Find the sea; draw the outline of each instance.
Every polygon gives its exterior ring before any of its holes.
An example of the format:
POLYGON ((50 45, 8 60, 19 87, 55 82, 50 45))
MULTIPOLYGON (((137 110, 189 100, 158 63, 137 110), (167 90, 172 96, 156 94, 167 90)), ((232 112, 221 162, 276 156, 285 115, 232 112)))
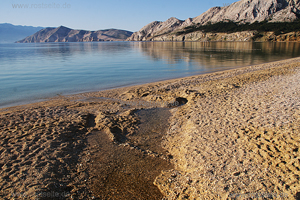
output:
POLYGON ((23 43, 0 44, 0 108, 24 104, 43 100, 60 95, 66 95, 97 91, 158 81, 195 75, 219 71, 286 59, 300 56, 300 43, 290 42, 169 42, 87 42, 81 43, 23 43))

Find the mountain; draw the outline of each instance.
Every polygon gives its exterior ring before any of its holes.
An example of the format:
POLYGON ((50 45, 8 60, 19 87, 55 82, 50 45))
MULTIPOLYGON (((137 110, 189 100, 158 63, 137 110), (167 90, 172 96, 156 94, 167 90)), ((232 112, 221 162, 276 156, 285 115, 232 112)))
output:
POLYGON ((256 21, 260 22, 266 20, 273 22, 293 21, 299 18, 300 12, 300 0, 242 0, 225 7, 215 7, 210 9, 204 13, 193 19, 193 22, 196 23, 204 24, 208 22, 216 23, 217 22, 228 20, 236 22, 248 22, 252 23, 256 21))
POLYGON ((166 36, 184 29, 189 26, 202 25, 213 23, 231 21, 229 22, 244 23, 250 23, 266 21, 271 22, 291 22, 299 19, 300 15, 300 0, 240 0, 242 1, 235 2, 228 6, 220 7, 215 7, 211 8, 207 11, 200 15, 194 18, 189 18, 183 21, 173 17, 164 22, 155 21, 145 26, 140 30, 132 34, 133 35, 126 40, 133 41, 140 41, 155 40, 159 37, 166 36))
POLYGON ((0 26, 0 43, 12 43, 36 32, 42 29, 44 28, 42 27, 37 27, 27 26, 15 25, 7 23, 1 23, 0 26))
POLYGON ((158 36, 173 32, 174 31, 192 24, 192 19, 190 19, 190 18, 184 21, 178 19, 174 17, 170 18, 167 21, 163 22, 155 21, 150 23, 137 32, 133 33, 127 40, 132 41, 137 41, 148 40, 148 39, 153 37, 154 36, 158 36))
POLYGON ((39 31, 21 40, 17 41, 17 43, 28 43, 51 42, 79 42, 102 41, 120 41, 125 40, 130 36, 132 35, 132 32, 123 30, 114 29, 100 30, 96 31, 76 30, 72 29, 62 26, 55 28, 46 28, 39 31))

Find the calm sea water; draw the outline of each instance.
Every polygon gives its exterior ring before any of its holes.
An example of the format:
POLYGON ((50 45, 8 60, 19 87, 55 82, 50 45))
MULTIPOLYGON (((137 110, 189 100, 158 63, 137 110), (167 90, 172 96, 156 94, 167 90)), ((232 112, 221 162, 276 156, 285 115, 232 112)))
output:
POLYGON ((84 92, 101 90, 150 82, 199 74, 234 68, 300 56, 300 43, 260 43, 238 42, 146 42, 94 42, 92 43, 48 43, 26 44, 0 44, 0 107, 6 107, 35 101, 58 95, 72 94, 84 92))

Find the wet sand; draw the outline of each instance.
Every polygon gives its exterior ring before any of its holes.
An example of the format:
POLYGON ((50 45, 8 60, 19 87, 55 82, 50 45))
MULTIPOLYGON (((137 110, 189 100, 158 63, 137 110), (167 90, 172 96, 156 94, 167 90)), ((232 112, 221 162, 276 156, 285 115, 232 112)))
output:
POLYGON ((104 91, 67 96, 62 96, 43 102, 1 109, 0 114, 0 150, 1 154, 0 165, 0 197, 4 199, 119 199, 247 199, 251 198, 300 199, 300 157, 299 144, 300 96, 299 92, 300 82, 300 57, 266 64, 196 76, 104 91))

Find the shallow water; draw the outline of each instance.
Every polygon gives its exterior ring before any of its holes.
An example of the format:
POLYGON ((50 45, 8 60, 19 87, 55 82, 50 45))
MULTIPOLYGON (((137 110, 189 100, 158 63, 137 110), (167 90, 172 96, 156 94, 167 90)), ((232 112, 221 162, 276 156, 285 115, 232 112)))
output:
POLYGON ((72 94, 84 92, 102 90, 106 89, 139 84, 174 78, 182 77, 234 68, 300 56, 300 43, 263 43, 241 42, 94 42, 92 43, 47 43, 25 44, 0 44, 0 107, 5 107, 22 104, 60 95, 72 94))

